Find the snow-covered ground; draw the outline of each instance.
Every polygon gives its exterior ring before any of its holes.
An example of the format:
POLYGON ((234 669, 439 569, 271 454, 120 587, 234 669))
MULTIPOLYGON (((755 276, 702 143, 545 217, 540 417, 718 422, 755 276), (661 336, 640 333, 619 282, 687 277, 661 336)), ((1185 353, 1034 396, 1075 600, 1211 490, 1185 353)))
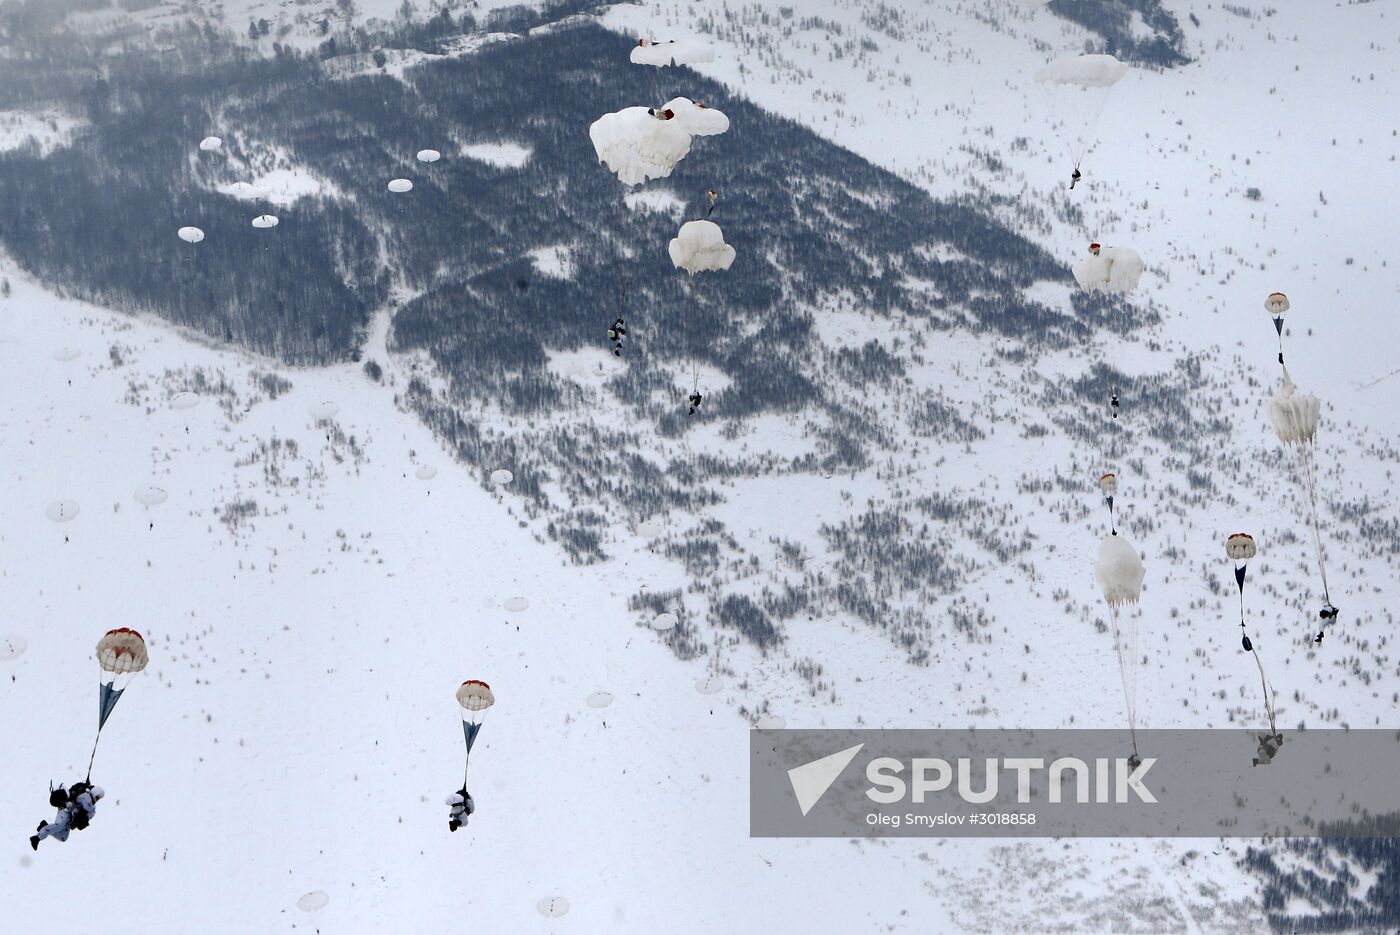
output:
MULTIPOLYGON (((520 520, 508 487, 493 495, 467 473, 516 465, 456 466, 393 397, 420 362, 386 355, 383 313, 370 340, 392 386, 371 383, 357 365, 297 371, 44 292, 5 266, 14 294, 0 302, 0 435, 10 479, 0 506, 0 571, 8 632, 24 637, 28 652, 0 666, 1 732, 0 797, 16 863, 0 876, 0 900, 23 931, 439 931, 469 923, 515 932, 870 931, 1122 931, 1259 931, 1265 924, 1234 842, 756 841, 747 837, 746 707, 764 703, 794 726, 1120 726, 1123 716, 1111 643, 1064 606, 1099 604, 1090 569, 1099 514, 1075 538, 1028 493, 1016 522, 1042 536, 1029 558, 1036 572, 983 566, 959 596, 996 617, 995 644, 948 642, 927 668, 906 665, 881 634, 840 618, 794 624, 780 653, 726 647, 724 691, 697 694, 707 664, 679 662, 624 603, 636 591, 685 588, 683 571, 620 522, 608 531, 609 565, 577 569, 520 520), (145 631, 154 660, 113 715, 94 772, 110 794, 91 830, 31 856, 20 834, 46 815, 42 778, 79 778, 95 724, 95 638, 115 625, 145 631), (470 676, 492 682, 498 698, 474 757, 472 788, 480 810, 465 833, 445 834, 443 797, 459 784, 460 734, 452 689, 470 676), (168 408, 196 367, 233 389, 186 412, 168 408), (816 699, 790 666, 819 659, 836 692, 816 699), (143 483, 169 490, 169 501, 147 511, 131 495, 143 483), (77 520, 55 525, 44 510, 59 498, 82 505, 77 520), (555 894, 571 900, 567 917, 542 919, 535 901, 555 894), (253 372, 282 374, 293 387, 270 400, 253 372), (340 406, 332 427, 314 424, 310 409, 328 399, 340 406), (313 889, 331 897, 313 917, 295 907, 313 889), (609 708, 586 703, 599 689, 614 695, 609 708), (130 904, 131 878, 153 896, 130 904), (242 522, 227 508, 255 502, 242 522)), ((1240 406, 1252 412, 1277 372, 1264 295, 1279 288, 1293 299, 1288 345, 1295 378, 1327 401, 1326 424, 1349 453, 1369 434, 1394 440, 1399 277, 1386 252, 1400 237, 1393 196, 1399 147, 1393 8, 1289 3, 1251 17, 1172 1, 1196 63, 1166 73, 1136 69, 1110 95, 1079 188, 1066 192, 1073 125, 1060 96, 1032 80, 1046 59, 1081 48, 1086 34, 1018 0, 934 0, 904 9, 899 28, 875 29, 858 0, 811 0, 787 17, 780 2, 619 5, 605 21, 627 34, 660 36, 709 25, 720 56, 699 70, 944 197, 978 188, 1016 198, 1039 219, 1027 233, 1069 262, 1093 239, 1132 245, 1148 261, 1141 291, 1164 315, 1150 342, 1109 339, 1036 362, 1042 376, 1080 375, 1094 359, 1147 373, 1196 348, 1240 355, 1240 406), (841 37, 796 22, 811 16, 844 25, 841 37)), ((1233 653, 1194 654, 1235 641, 1198 566, 1223 563, 1220 535, 1249 528, 1267 542, 1300 524, 1282 482, 1271 498, 1241 484, 1222 491, 1210 514, 1168 519, 1148 539, 1140 713, 1148 726, 1230 726, 1254 707, 1254 673, 1233 653)), ((1302 541, 1277 550, 1266 640, 1288 723, 1392 724, 1394 688, 1349 682, 1339 654, 1309 654, 1297 620, 1278 608, 1313 579, 1302 541)), ((714 513, 748 547, 778 535, 804 544, 819 567, 833 502, 892 494, 889 478, 787 477, 735 481, 714 513)), ((903 489, 1012 493, 1025 465, 1089 474, 1094 456, 1001 428, 973 457, 937 448, 903 489)), ((955 332, 926 349, 917 381, 970 408, 983 405, 993 340, 955 332)), ((1334 545, 1355 638, 1386 644, 1380 621, 1395 583, 1394 568, 1334 545)), ((718 423, 688 434, 692 450, 806 452, 803 424, 767 415, 730 437, 718 423)), ((551 369, 600 393, 617 365, 603 350, 555 355, 551 369)), ((837 313, 818 322, 827 343, 894 339, 896 326, 837 313)), ((1333 491, 1387 496, 1385 470, 1344 458, 1333 491)), ((1124 516, 1156 515, 1170 475, 1123 496, 1124 516)), ((1260 412, 1237 443, 1259 458, 1276 444, 1260 412)), ((462 155, 518 166, 530 152, 469 143, 462 155)), ((227 20, 301 10, 268 3, 225 4, 227 20)), ((629 194, 633 207, 674 210, 672 195, 629 194)), ((398 2, 360 0, 360 14, 392 18, 398 2)), ((563 275, 568 256, 552 252, 536 262, 563 275)))

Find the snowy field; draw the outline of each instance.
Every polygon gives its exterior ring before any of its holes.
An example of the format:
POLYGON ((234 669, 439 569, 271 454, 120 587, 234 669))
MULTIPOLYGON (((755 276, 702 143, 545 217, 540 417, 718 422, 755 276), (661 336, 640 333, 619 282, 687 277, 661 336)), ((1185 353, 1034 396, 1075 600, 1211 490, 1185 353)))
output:
MULTIPOLYGON (((367 355, 386 364, 383 384, 367 381, 359 365, 300 370, 53 294, 0 260, 13 291, 0 302, 0 434, 9 480, 0 507, 1 636, 21 636, 28 650, 0 666, 0 810, 11 850, 0 889, 14 932, 440 932, 471 925, 511 932, 1255 932, 1267 928, 1237 841, 773 841, 748 838, 747 712, 765 705, 793 726, 1121 726, 1121 696, 1109 637, 1079 623, 1102 602, 1089 571, 1103 517, 1093 496, 1074 537, 1029 494, 1015 521, 1041 536, 1030 577, 1013 568, 982 567, 958 597, 996 617, 994 645, 952 644, 926 667, 909 666, 880 634, 845 619, 813 619, 773 655, 737 646, 719 662, 681 662, 625 603, 638 590, 684 589, 688 579, 653 538, 616 521, 606 535, 609 564, 578 568, 522 518, 509 486, 488 490, 473 476, 515 464, 457 465, 395 397, 425 363, 385 352, 388 308, 374 322, 367 355), (108 723, 93 775, 109 792, 91 829, 32 855, 23 838, 47 810, 43 782, 80 779, 95 726, 96 636, 119 625, 143 631, 153 659, 108 723), (460 784, 461 736, 453 690, 464 677, 491 681, 497 697, 473 757, 471 788, 479 810, 466 831, 447 835, 442 798, 460 784), (802 657, 822 660, 835 696, 816 694, 791 669, 802 657), (51 523, 45 509, 61 499, 81 506, 73 522, 51 523), (142 508, 132 491, 147 484, 169 491, 166 503, 142 508), (535 905, 551 895, 569 899, 568 915, 545 919, 535 905), (313 890, 330 897, 314 914, 296 907, 313 890), (171 409, 177 391, 199 392, 194 409, 171 409), (695 690, 707 676, 723 679, 717 695, 695 690)), ((604 22, 632 36, 709 30, 720 55, 699 70, 941 196, 982 189, 1030 206, 1040 222, 1026 233, 1068 264, 1093 240, 1132 245, 1149 264, 1140 292, 1164 317, 1149 340, 1111 340, 1037 362, 1043 376, 1079 375, 1096 359, 1148 373, 1195 349, 1240 368, 1239 405, 1257 416, 1236 443, 1246 460, 1277 447, 1258 404, 1276 381, 1274 334, 1261 301, 1276 288, 1292 298, 1288 346, 1295 378, 1326 401, 1325 424, 1342 456, 1326 481, 1336 495, 1388 498, 1389 471, 1362 461, 1366 439, 1396 439, 1400 279, 1387 254, 1400 237, 1396 200, 1398 24, 1393 4, 1256 6, 1253 16, 1172 0, 1194 63, 1166 72, 1135 69, 1110 95, 1079 188, 1067 193, 1071 129, 1034 73, 1049 58, 1081 49, 1084 32, 1015 0, 938 0, 902 5, 900 29, 873 29, 859 0, 803 0, 797 15, 843 24, 844 35, 784 25, 783 3, 696 2, 616 6, 604 22), (880 50, 830 55, 865 34, 880 50)), ((1231 726, 1257 716, 1255 676, 1234 649, 1226 601, 1203 585, 1202 564, 1228 576, 1219 539, 1241 528, 1275 539, 1301 522, 1283 477, 1268 498, 1243 481, 1221 492, 1217 509, 1169 517, 1148 537, 1143 639, 1153 647, 1137 702, 1146 726, 1231 726)), ((1349 680, 1346 658, 1360 640, 1384 656, 1395 567, 1337 544, 1331 552, 1347 615, 1340 634, 1313 653, 1295 615, 1269 613, 1313 583, 1304 541, 1277 550, 1266 634, 1287 725, 1393 725, 1394 687, 1349 680)), ((779 535, 811 546, 811 563, 826 562, 819 527, 838 500, 891 496, 899 484, 868 475, 735 481, 714 513, 748 545, 779 535)), ((1094 456, 1002 428, 971 457, 935 451, 902 489, 1012 492, 1024 464, 1092 472, 1094 456)), ((919 385, 938 385, 968 408, 990 405, 978 377, 996 342, 957 331, 927 351, 919 385)), ((716 423, 686 436, 689 448, 802 453, 810 445, 798 420, 765 415, 731 437, 716 423)), ((322 190, 310 167, 264 166, 255 182, 275 205, 322 190)), ((613 358, 603 350, 557 355, 550 369, 603 394, 613 358)), ((0 137, 61 147, 75 124, 28 114, 0 121, 0 137)), ((818 325, 828 343, 895 338, 896 324, 835 313, 818 325)), ((1161 475, 1123 500, 1125 515, 1153 514, 1173 478, 1161 475)), ((529 150, 490 143, 445 154, 519 166, 529 150)), ((229 2, 225 20, 287 16, 301 5, 229 2)), ((671 212, 681 205, 662 183, 628 199, 634 209, 671 212)), ((568 244, 532 258, 544 275, 569 276, 568 244)), ((399 3, 359 0, 361 16, 393 17, 399 3)), ((665 516, 661 539, 693 521, 665 516)))

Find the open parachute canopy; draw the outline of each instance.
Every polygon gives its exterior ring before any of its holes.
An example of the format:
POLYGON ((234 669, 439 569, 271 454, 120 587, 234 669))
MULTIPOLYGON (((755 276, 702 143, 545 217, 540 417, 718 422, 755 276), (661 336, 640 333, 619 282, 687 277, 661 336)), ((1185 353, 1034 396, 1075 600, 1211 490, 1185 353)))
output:
POLYGON ((177 234, 181 239, 189 243, 194 244, 200 243, 205 237, 204 231, 197 227, 191 226, 185 226, 178 229, 177 234))
POLYGON ((398 178, 390 181, 387 185, 389 191, 395 193, 404 193, 413 190, 413 181, 403 178, 398 178))
POLYGON ((1257 553, 1256 543, 1251 535, 1243 533, 1236 533, 1227 537, 1225 545, 1226 553, 1229 558, 1237 563, 1246 562, 1254 558, 1257 553))
POLYGON ((1273 292, 1266 298, 1265 305, 1266 310, 1274 317, 1281 317, 1289 310, 1290 306, 1289 300, 1285 294, 1281 292, 1273 292))
POLYGON ((1270 420, 1280 441, 1286 445, 1302 445, 1311 443, 1315 440, 1320 414, 1321 402, 1316 396, 1298 393, 1285 366, 1283 385, 1279 394, 1271 400, 1269 408, 1270 420))
POLYGON ((1099 482, 1100 490, 1105 497, 1112 497, 1116 496, 1118 487, 1118 480, 1116 474, 1110 472, 1102 475, 1099 482))
POLYGON ((735 249, 724 242, 724 236, 720 226, 709 220, 695 220, 684 223, 676 237, 669 242, 668 251, 673 264, 691 275, 703 271, 720 271, 729 269, 737 255, 735 249))
POLYGON ((216 136, 209 136, 202 139, 199 145, 199 149, 206 152, 219 150, 222 146, 222 139, 216 136))
POLYGON ((76 501, 64 499, 52 502, 46 508, 45 514, 50 521, 62 523, 69 522, 79 516, 80 506, 76 501))
POLYGON ((433 149, 424 149, 419 151, 416 155, 417 160, 424 163, 432 163, 438 161, 441 157, 441 153, 433 149))
POLYGON ((119 628, 108 631, 97 643, 96 652, 97 659, 103 671, 117 675, 142 672, 148 664, 149 658, 146 645, 140 633, 128 628, 119 628))
POLYGON ((254 218, 251 223, 254 228, 261 229, 270 229, 279 225, 279 218, 273 215, 263 214, 254 218))
POLYGON ((1127 74, 1130 67, 1110 54, 1087 54, 1060 58, 1052 61, 1040 69, 1035 78, 1040 82, 1052 84, 1077 86, 1083 88, 1105 88, 1114 85, 1127 74))
POLYGON ((676 97, 663 105, 662 110, 672 112, 674 121, 691 136, 709 136, 723 134, 729 129, 730 123, 728 118, 723 112, 683 97, 676 97))
POLYGON ((1092 243, 1089 256, 1072 265, 1072 272, 1080 287, 1086 291, 1129 292, 1137 288, 1146 266, 1139 254, 1127 247, 1104 247, 1092 243))
POLYGON ((157 506, 165 502, 168 498, 167 492, 162 488, 151 485, 144 485, 134 489, 133 498, 140 504, 147 507, 157 506))
POLYGON ((713 62, 715 57, 713 47, 702 40, 691 38, 659 41, 642 38, 631 50, 630 59, 631 63, 660 67, 708 63, 713 62))
POLYGON ((479 680, 468 680, 463 682, 456 692, 457 701, 465 711, 476 712, 485 710, 493 706, 495 700, 494 695, 487 683, 479 680))
POLYGON ((626 185, 639 185, 650 179, 668 177, 677 163, 689 153, 692 134, 674 117, 674 113, 663 110, 654 115, 648 108, 638 106, 603 115, 591 124, 589 134, 598 158, 626 185))
POLYGON ((1110 534, 1101 543, 1095 573, 1107 603, 1112 607, 1137 603, 1140 597, 1145 574, 1145 568, 1137 552, 1122 535, 1110 534))

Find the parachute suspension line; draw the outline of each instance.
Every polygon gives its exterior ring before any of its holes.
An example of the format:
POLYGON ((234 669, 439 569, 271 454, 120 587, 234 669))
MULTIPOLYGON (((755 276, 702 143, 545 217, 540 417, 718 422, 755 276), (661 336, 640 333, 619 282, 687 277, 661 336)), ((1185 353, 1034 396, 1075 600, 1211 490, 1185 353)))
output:
POLYGON ((1077 141, 1077 148, 1073 144, 1070 148, 1075 170, 1080 168, 1082 162, 1091 146, 1091 138, 1097 127, 1100 118, 1107 102, 1107 89, 1099 88, 1082 90, 1077 93, 1088 94, 1094 94, 1097 98, 1097 104, 1090 108, 1088 121, 1084 124, 1083 134, 1077 141))
POLYGON ((694 361, 692 366, 693 374, 693 394, 698 392, 698 363, 694 361))
MULTIPOLYGON (((1309 442, 1300 447, 1298 458, 1302 467, 1303 479, 1313 534, 1316 556, 1327 608, 1333 608, 1325 564, 1324 548, 1321 541, 1316 488, 1315 442, 1309 442)), ((1321 642, 1323 631, 1328 624, 1335 623, 1335 615, 1326 619, 1320 624, 1316 641, 1321 642)))
POLYGON ((1115 648, 1125 700, 1125 705, 1134 755, 1139 754, 1136 739, 1136 693, 1135 678, 1130 673, 1130 668, 1136 657, 1136 645, 1126 646, 1119 608, 1113 607, 1111 611, 1114 629, 1115 648))
POLYGON ((1258 650, 1255 648, 1251 650, 1260 674, 1266 712, 1269 722, 1271 734, 1277 734, 1274 694, 1265 672, 1258 650))
POLYGON ((101 735, 101 728, 99 728, 95 737, 90 757, 89 765, 87 771, 85 782, 90 782, 91 774, 95 759, 95 755, 101 735))

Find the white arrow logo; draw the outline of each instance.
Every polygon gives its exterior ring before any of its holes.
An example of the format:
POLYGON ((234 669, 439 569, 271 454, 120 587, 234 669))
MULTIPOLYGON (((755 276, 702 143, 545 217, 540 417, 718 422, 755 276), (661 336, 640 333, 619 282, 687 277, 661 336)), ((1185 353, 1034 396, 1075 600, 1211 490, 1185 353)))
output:
POLYGON ((788 770, 788 775, 802 814, 804 818, 842 773, 863 747, 862 743, 857 745, 788 770))

